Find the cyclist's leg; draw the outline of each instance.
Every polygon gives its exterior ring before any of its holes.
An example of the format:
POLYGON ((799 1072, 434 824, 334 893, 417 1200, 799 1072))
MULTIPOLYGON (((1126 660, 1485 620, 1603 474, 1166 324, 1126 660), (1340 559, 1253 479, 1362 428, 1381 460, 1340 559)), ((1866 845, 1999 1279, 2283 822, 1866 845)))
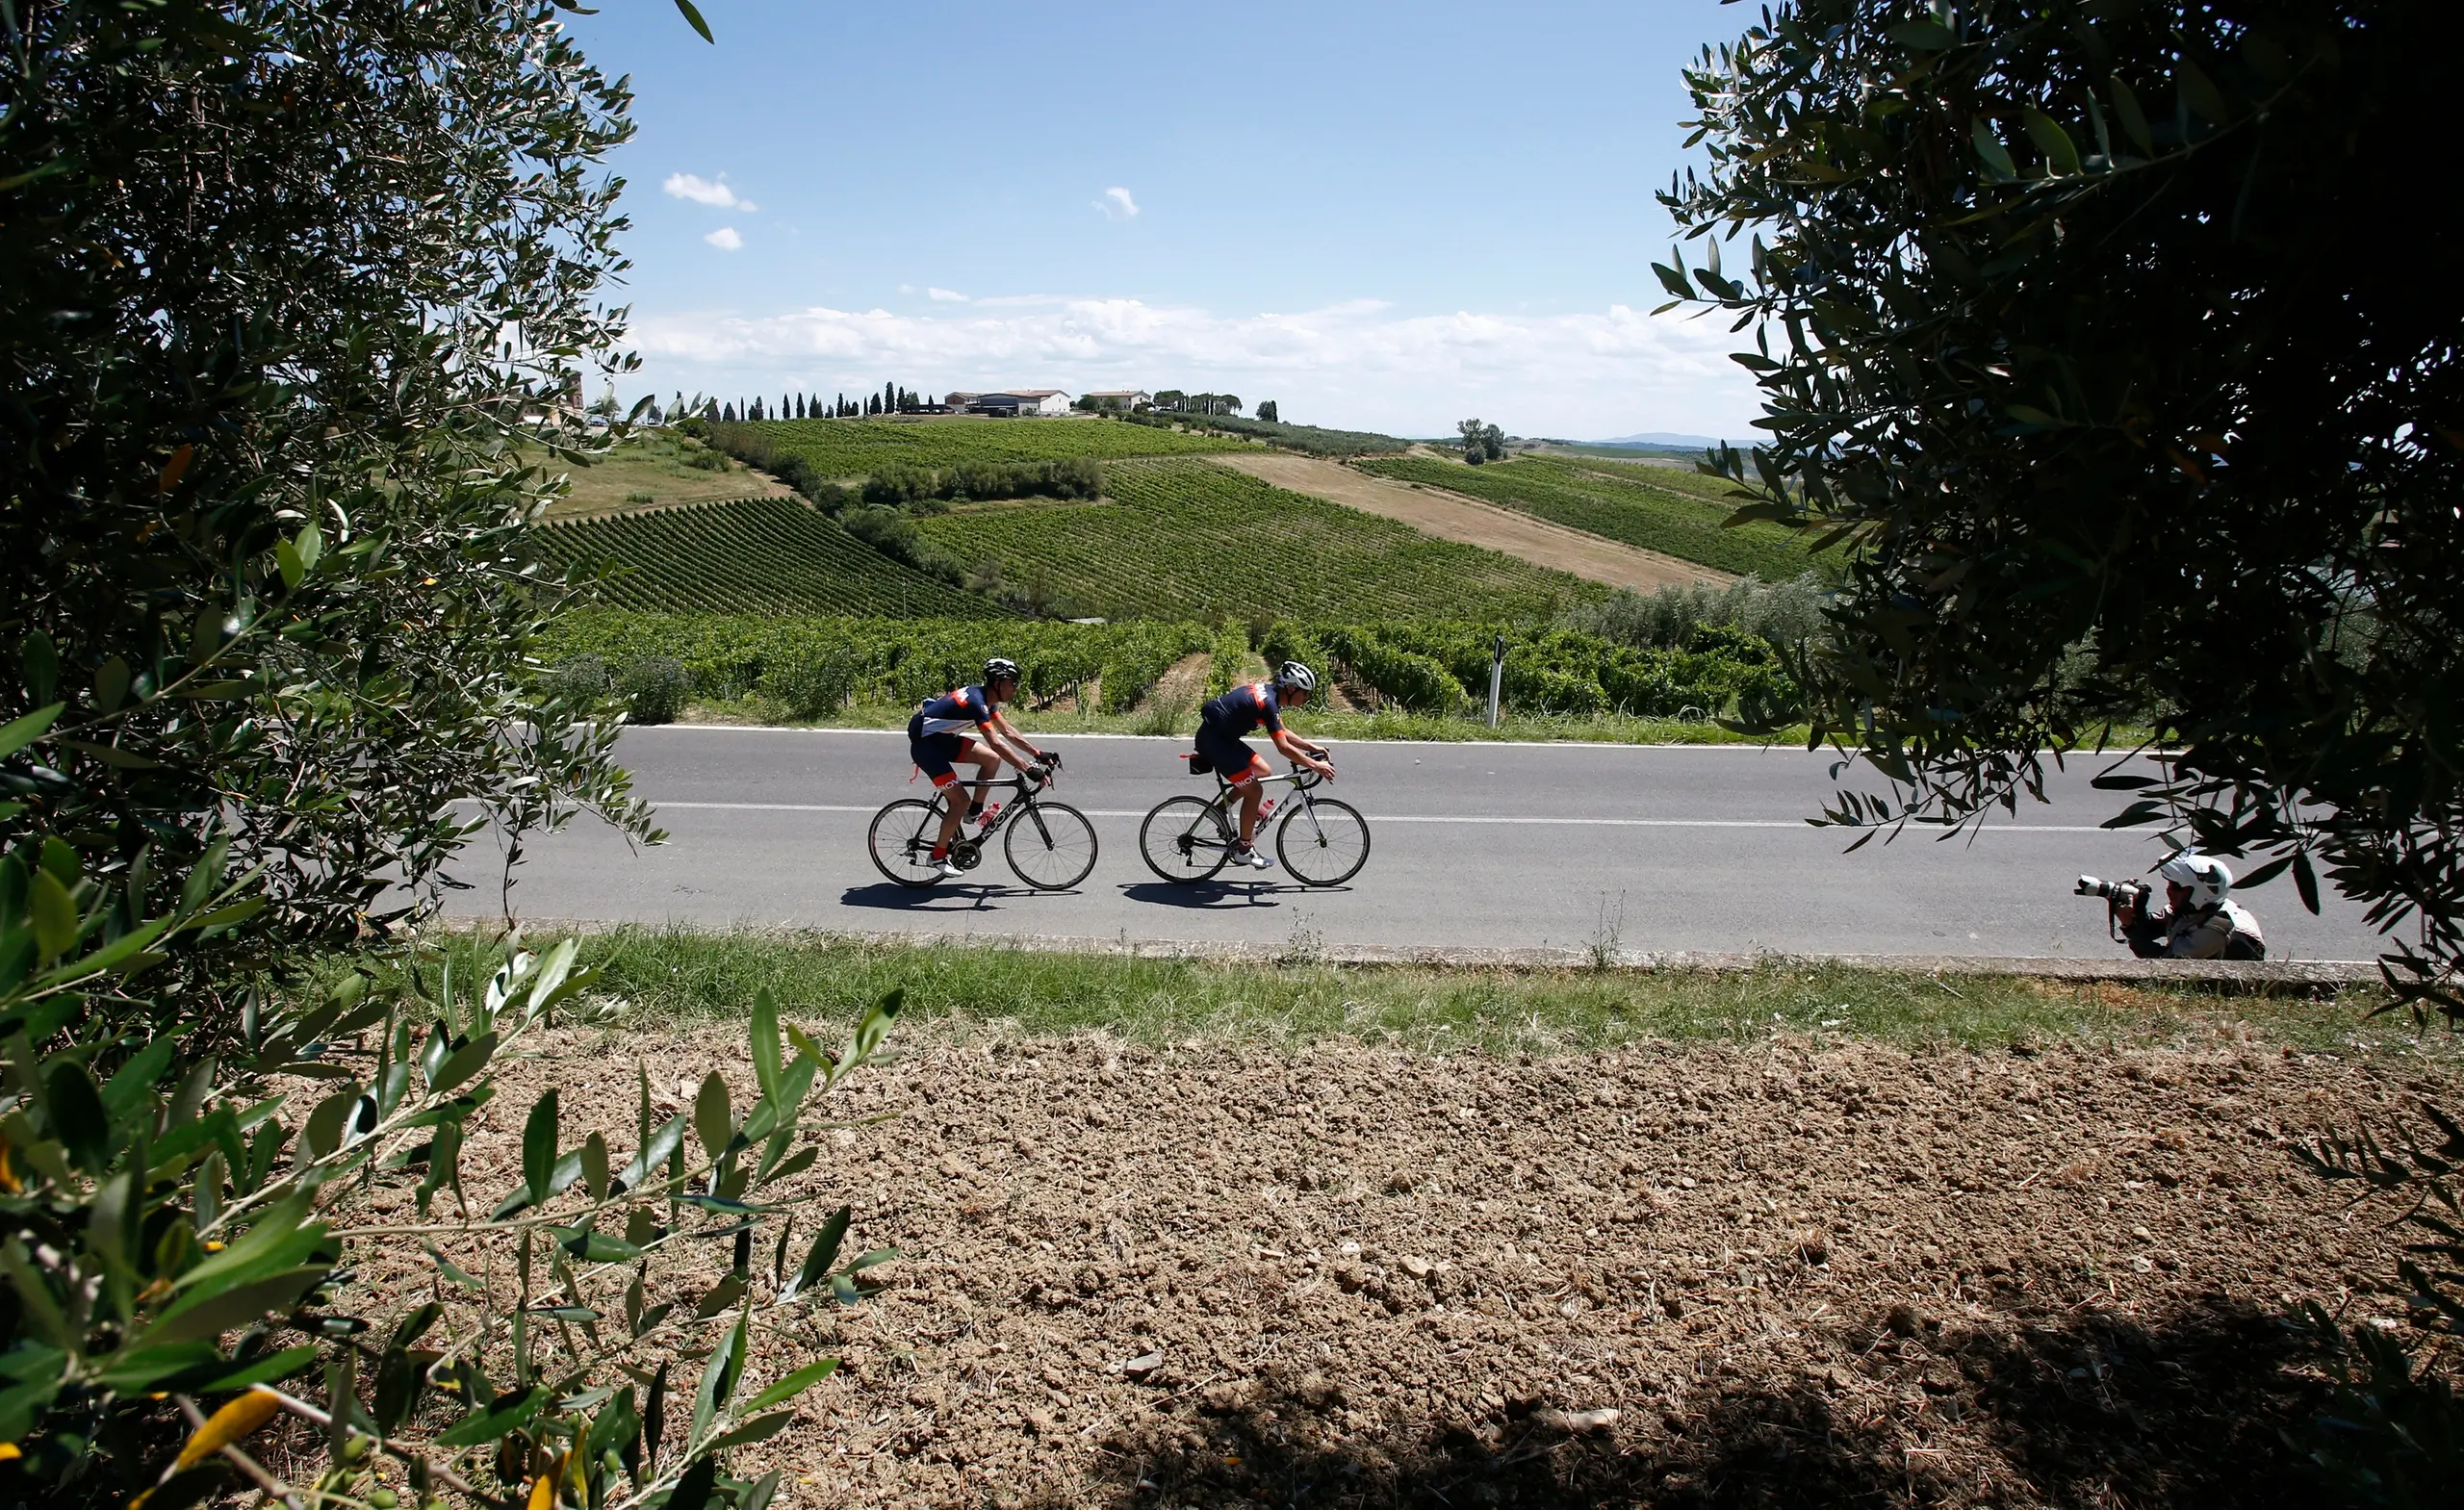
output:
POLYGON ((1240 843, 1245 850, 1251 843, 1260 812, 1262 794, 1257 779, 1270 773, 1270 768, 1245 742, 1203 721, 1195 738, 1196 748, 1241 797, 1240 843))
POLYGON ((964 812, 970 817, 981 811, 988 792, 988 784, 998 777, 1001 766, 1000 758, 989 746, 980 741, 961 736, 963 752, 961 757, 962 763, 971 764, 975 773, 968 793, 969 801, 964 812))
POLYGON ((1263 755, 1252 754, 1245 769, 1232 779, 1241 795, 1240 846, 1245 852, 1251 848, 1261 812, 1264 789, 1263 779, 1270 775, 1270 769, 1263 755))
POLYGON ((936 856, 937 859, 956 839, 965 816, 984 800, 983 782, 990 779, 999 761, 977 742, 955 732, 943 736, 950 744, 950 755, 945 768, 950 774, 946 783, 939 774, 935 775, 936 785, 942 786, 947 796, 948 809, 943 816, 936 856), (960 766, 971 767, 975 774, 971 784, 957 772, 960 766))
POLYGON ((941 733, 930 735, 913 734, 911 739, 911 757, 919 770, 928 777, 949 805, 931 857, 935 861, 945 857, 964 809, 965 794, 959 784, 954 763, 963 751, 963 742, 955 734, 941 733))

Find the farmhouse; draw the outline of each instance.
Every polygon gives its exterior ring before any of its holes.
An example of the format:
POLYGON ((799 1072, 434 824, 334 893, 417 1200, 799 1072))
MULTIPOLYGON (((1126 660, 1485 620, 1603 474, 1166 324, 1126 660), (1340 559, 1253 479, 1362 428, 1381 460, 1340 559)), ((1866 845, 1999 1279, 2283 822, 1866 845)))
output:
POLYGON ((1119 411, 1132 411, 1150 407, 1154 397, 1145 391, 1091 391, 1081 396, 1081 403, 1090 408, 1119 411))
POLYGON ((952 393, 943 400, 953 409, 971 413, 1006 416, 1058 416, 1067 413, 1068 394, 1058 390, 1015 390, 982 394, 952 393))

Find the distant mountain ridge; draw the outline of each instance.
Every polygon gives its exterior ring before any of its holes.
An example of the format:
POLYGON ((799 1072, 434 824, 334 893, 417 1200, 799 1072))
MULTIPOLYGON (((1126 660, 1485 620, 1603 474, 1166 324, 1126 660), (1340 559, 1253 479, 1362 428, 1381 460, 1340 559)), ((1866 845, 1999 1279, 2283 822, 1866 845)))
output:
POLYGON ((1700 448, 1717 447, 1723 443, 1718 439, 1705 436, 1665 432, 1645 432, 1615 438, 1585 443, 1600 446, 1670 447, 1700 448))

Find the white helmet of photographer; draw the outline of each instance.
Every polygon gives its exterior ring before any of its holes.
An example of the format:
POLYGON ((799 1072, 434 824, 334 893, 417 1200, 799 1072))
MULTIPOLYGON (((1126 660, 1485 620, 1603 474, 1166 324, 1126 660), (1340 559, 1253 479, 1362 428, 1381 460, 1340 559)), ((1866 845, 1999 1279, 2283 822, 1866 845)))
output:
POLYGON ((2202 908, 2220 905, 2227 899, 2233 883, 2231 871, 2221 860, 2183 849, 2158 866, 2158 875, 2169 883, 2185 886, 2190 890, 2192 905, 2202 908))

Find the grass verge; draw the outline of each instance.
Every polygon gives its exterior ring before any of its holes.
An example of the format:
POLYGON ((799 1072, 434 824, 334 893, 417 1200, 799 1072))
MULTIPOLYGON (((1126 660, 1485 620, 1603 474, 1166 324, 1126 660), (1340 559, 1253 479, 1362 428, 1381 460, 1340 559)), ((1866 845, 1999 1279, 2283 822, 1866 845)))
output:
MULTIPOLYGON (((1291 963, 1253 965, 1023 951, 986 944, 923 944, 828 934, 721 934, 630 927, 581 937, 579 958, 602 970, 594 1011, 611 1025, 654 1029, 736 1019, 765 985, 793 1017, 844 1019, 893 987, 908 992, 907 1020, 950 1031, 1046 1037, 1099 1032, 1149 1045, 1196 1039, 1293 1046, 1334 1036, 1424 1052, 1570 1053, 1654 1042, 1746 1045, 1772 1039, 1875 1040, 1913 1047, 2024 1054, 2058 1042, 2122 1047, 2249 1048, 2401 1059, 2451 1071, 2464 1066, 2464 1040, 2441 1028, 2417 1033, 2408 1017, 2366 1015, 2385 1000, 2375 989, 2349 989, 2331 999, 2230 996, 2208 990, 1985 978, 1957 980, 1779 963, 1748 973, 1508 972, 1328 965, 1308 960, 1309 940, 1296 938, 1291 963)), ((431 985, 441 964, 464 982, 482 979, 496 959, 494 940, 459 934, 441 940, 423 965, 431 985)))

